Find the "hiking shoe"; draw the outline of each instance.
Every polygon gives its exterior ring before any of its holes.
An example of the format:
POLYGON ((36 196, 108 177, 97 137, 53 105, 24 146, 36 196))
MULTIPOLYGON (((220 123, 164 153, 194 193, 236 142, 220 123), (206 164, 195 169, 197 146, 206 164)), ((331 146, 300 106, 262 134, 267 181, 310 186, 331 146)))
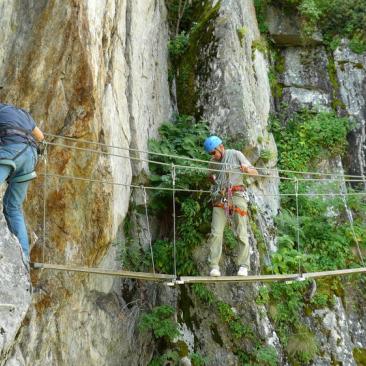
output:
POLYGON ((221 276, 220 270, 219 269, 213 268, 212 270, 211 268, 210 275, 210 276, 214 277, 218 277, 221 276))
POLYGON ((237 273, 238 276, 248 276, 248 268, 244 266, 240 266, 240 267, 237 273))

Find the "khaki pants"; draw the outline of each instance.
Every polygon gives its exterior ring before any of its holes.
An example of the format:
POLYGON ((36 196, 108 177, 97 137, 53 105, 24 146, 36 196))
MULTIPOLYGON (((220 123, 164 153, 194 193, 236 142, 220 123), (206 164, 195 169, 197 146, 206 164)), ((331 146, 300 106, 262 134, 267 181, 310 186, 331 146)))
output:
MULTIPOLYGON (((211 232, 208 242, 210 249, 209 263, 212 270, 214 268, 219 269, 219 263, 222 252, 223 236, 224 230, 227 220, 224 209, 219 207, 214 207, 212 217, 211 232)), ((237 262, 238 266, 245 266, 249 269, 250 264, 249 247, 247 228, 248 216, 242 216, 238 213, 234 211, 233 218, 234 233, 239 242, 238 255, 237 262)), ((247 201, 242 197, 234 195, 233 198, 233 204, 242 210, 247 211, 247 201)))

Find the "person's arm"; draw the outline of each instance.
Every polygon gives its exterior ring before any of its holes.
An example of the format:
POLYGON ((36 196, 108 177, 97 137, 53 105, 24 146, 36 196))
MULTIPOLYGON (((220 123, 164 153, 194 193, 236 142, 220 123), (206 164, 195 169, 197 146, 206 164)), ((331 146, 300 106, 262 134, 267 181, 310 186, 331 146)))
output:
POLYGON ((241 165, 240 168, 241 171, 248 174, 253 176, 257 176, 258 174, 258 172, 254 167, 246 165, 241 165))
POLYGON ((211 161, 210 162, 208 166, 207 176, 211 184, 215 184, 218 172, 210 170, 213 169, 217 169, 217 164, 213 164, 215 163, 211 161))
POLYGON ((32 134, 38 142, 42 142, 44 139, 44 135, 41 130, 37 127, 36 127, 32 130, 32 134))
POLYGON ((237 151, 237 156, 240 163, 240 169, 242 172, 252 176, 256 176, 258 175, 258 171, 253 167, 243 153, 239 151, 237 151))

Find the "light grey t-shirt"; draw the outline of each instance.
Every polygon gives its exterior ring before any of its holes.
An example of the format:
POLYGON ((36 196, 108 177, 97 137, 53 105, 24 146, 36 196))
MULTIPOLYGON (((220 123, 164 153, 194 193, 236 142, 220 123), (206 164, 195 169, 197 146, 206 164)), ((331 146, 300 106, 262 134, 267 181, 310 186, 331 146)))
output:
POLYGON ((214 192, 219 192, 226 188, 230 185, 232 186, 243 185, 243 175, 240 169, 240 165, 248 166, 252 166, 246 157, 240 151, 231 149, 227 149, 224 153, 222 160, 218 162, 212 159, 209 165, 209 169, 221 170, 219 171, 209 171, 209 175, 215 175, 216 177, 214 192))

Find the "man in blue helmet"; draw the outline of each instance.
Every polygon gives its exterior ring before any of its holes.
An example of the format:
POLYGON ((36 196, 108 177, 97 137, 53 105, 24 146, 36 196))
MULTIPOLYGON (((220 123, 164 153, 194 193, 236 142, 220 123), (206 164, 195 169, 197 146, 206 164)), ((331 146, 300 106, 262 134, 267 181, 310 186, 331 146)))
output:
POLYGON ((23 202, 25 198, 30 180, 36 178, 35 167, 37 159, 37 142, 43 141, 44 137, 42 132, 36 125, 29 113, 22 109, 6 104, 0 103, 0 184, 6 181, 8 183, 3 199, 3 212, 7 222, 9 229, 18 239, 22 247, 23 255, 26 260, 26 265, 28 265, 29 255, 29 245, 27 232, 22 207, 23 202))
POLYGON ((228 220, 232 221, 234 230, 239 242, 238 259, 237 257, 238 270, 237 275, 242 276, 247 276, 250 265, 249 245, 247 229, 247 203, 245 189, 243 182, 243 173, 253 176, 258 175, 257 171, 240 151, 229 149, 225 149, 222 140, 216 136, 209 136, 204 143, 204 150, 212 156, 211 162, 209 166, 210 172, 210 178, 214 185, 212 191, 213 210, 210 237, 208 242, 210 249, 209 263, 210 267, 210 276, 221 276, 219 265, 222 252, 223 235, 225 226, 228 220))

